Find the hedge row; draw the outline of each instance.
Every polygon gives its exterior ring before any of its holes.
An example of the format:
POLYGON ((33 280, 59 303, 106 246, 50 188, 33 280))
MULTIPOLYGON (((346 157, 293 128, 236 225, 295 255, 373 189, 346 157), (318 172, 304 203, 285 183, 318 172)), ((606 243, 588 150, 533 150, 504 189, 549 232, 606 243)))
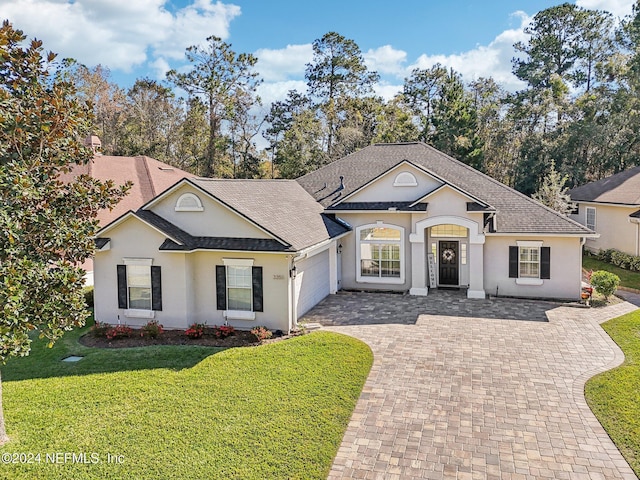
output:
POLYGON ((596 253, 591 253, 591 255, 600 260, 630 271, 640 272, 640 256, 635 256, 613 249, 608 249, 606 250, 601 250, 596 253))

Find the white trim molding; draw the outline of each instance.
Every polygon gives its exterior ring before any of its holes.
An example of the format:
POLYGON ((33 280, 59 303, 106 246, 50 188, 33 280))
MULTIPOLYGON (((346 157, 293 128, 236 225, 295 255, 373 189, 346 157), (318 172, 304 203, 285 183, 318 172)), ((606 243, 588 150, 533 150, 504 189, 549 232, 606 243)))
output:
POLYGON ((467 228, 469 232, 469 244, 485 244, 485 235, 480 232, 480 228, 478 223, 472 220, 462 217, 444 215, 446 216, 440 216, 430 217, 416 223, 414 229, 415 233, 411 233, 409 238, 411 243, 424 243, 424 230, 433 226, 444 224, 451 224, 461 226, 467 228))
POLYGON ((245 320, 255 320, 256 315, 254 311, 227 310, 223 311, 223 316, 228 319, 245 320))
POLYGON ((152 258, 136 258, 125 257, 123 260, 124 265, 146 266, 150 266, 154 263, 152 258))
POLYGON ((201 212, 205 210, 200 199, 198 196, 190 192, 181 194, 176 202, 174 210, 177 212, 201 212))
POLYGON ((142 318, 151 319, 155 318, 155 311, 151 310, 137 309, 127 309, 123 311, 126 318, 142 318))
POLYGON ((223 264, 226 266, 253 266, 254 264, 254 259, 243 259, 227 258, 223 258, 223 264))
POLYGON ((402 171, 395 177, 393 185, 395 187, 412 187, 419 186, 416 177, 411 173, 406 171, 402 171))

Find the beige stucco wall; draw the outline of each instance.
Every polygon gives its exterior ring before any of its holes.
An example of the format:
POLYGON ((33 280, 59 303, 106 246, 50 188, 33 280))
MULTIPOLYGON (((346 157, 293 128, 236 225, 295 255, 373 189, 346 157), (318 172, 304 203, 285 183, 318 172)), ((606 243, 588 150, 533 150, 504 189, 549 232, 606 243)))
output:
POLYGON ((633 255, 639 255, 639 230, 637 224, 629 222, 629 215, 639 209, 639 206, 627 207, 600 204, 582 203, 579 204, 579 213, 570 215, 571 218, 586 226, 586 215, 587 207, 594 207, 596 210, 596 231, 601 237, 593 239, 587 239, 585 248, 595 251, 613 248, 627 253, 633 255))
POLYGON ((223 258, 254 258, 254 265, 263 267, 264 312, 256 312, 255 320, 229 320, 229 324, 241 329, 247 329, 257 325, 264 325, 271 329, 289 330, 288 277, 288 259, 286 255, 276 254, 233 253, 211 252, 177 253, 160 252, 158 248, 166 238, 137 218, 131 218, 109 231, 110 249, 96 253, 94 264, 95 302, 95 314, 96 320, 114 324, 121 323, 133 326, 141 326, 147 323, 148 319, 125 317, 124 310, 118 308, 117 274, 116 265, 123 264, 123 257, 144 258, 153 258, 153 265, 161 266, 163 310, 155 312, 155 319, 166 328, 184 329, 194 322, 210 325, 224 324, 223 311, 216 308, 216 297, 215 266, 223 264, 223 258))
POLYGON ((250 224, 247 220, 195 188, 187 184, 180 187, 157 203, 152 205, 151 210, 158 215, 169 220, 175 225, 194 236, 212 236, 242 238, 272 238, 262 230, 250 224), (175 206, 178 199, 183 193, 193 193, 199 198, 204 208, 203 212, 175 212, 175 206))
POLYGON ((404 291, 409 289, 411 285, 411 249, 409 241, 409 236, 411 232, 411 221, 410 214, 406 213, 349 213, 338 215, 353 227, 353 232, 340 240, 342 247, 342 288, 360 290, 381 290, 404 291), (400 284, 396 283, 383 283, 361 282, 356 281, 357 259, 356 251, 357 245, 356 228, 363 225, 375 224, 379 221, 395 226, 404 228, 404 257, 405 261, 404 282, 400 284))
POLYGON ((580 238, 552 237, 538 237, 529 235, 502 237, 487 235, 484 247, 484 287, 487 294, 495 295, 497 286, 499 295, 525 297, 541 297, 567 299, 575 300, 579 298, 581 283, 581 257, 580 238), (516 278, 509 278, 509 246, 515 246, 518 240, 523 241, 543 241, 543 247, 550 247, 550 279, 544 280, 542 285, 516 285, 516 278))
POLYGON ((95 320, 115 324, 121 323, 136 326, 145 325, 149 319, 125 317, 124 310, 118 308, 117 269, 116 265, 123 264, 123 258, 152 258, 154 266, 161 266, 163 311, 155 312, 155 319, 168 328, 185 328, 189 325, 185 313, 187 309, 187 299, 184 288, 171 288, 172 284, 185 285, 185 254, 172 254, 159 252, 158 248, 166 237, 133 216, 108 232, 111 241, 109 250, 97 252, 94 259, 95 320))
POLYGON ((228 323, 239 329, 247 329, 257 325, 263 325, 271 329, 280 329, 288 332, 288 324, 289 306, 287 300, 289 284, 288 259, 286 255, 276 254, 208 252, 196 252, 187 255, 187 259, 191 289, 193 293, 189 315, 191 322, 204 323, 208 325, 220 325, 224 323, 223 310, 216 310, 216 298, 215 265, 223 265, 223 258, 246 259, 254 259, 254 266, 261 266, 263 270, 263 292, 264 312, 255 312, 255 320, 245 320, 229 319, 228 323))
POLYGON ((367 202, 390 201, 415 201, 437 187, 442 183, 418 169, 407 165, 403 165, 390 171, 381 177, 361 191, 348 198, 347 202, 367 202), (403 172, 407 172, 412 174, 416 180, 417 186, 394 186, 394 182, 397 176, 403 172))

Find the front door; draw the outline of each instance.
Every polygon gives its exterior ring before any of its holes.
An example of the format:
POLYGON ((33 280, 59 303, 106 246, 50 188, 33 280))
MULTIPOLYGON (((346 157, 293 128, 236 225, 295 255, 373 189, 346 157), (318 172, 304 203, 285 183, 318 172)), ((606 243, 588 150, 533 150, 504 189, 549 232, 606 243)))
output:
POLYGON ((450 285, 455 286, 459 285, 458 257, 459 245, 459 241, 439 241, 439 285, 450 285))

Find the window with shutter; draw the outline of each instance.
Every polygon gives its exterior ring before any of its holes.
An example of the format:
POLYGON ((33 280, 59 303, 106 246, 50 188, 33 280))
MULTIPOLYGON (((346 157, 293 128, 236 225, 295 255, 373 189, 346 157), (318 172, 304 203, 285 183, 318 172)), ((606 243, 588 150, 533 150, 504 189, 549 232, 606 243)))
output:
POLYGON ((517 284, 524 285, 542 285, 544 279, 550 279, 550 247, 542 247, 542 241, 518 241, 516 246, 509 246, 509 278, 515 278, 517 284))
POLYGON ((253 259, 223 259, 224 265, 216 265, 216 301, 218 310, 224 310, 225 318, 246 319, 255 319, 255 312, 263 312, 263 267, 253 265, 253 259))

